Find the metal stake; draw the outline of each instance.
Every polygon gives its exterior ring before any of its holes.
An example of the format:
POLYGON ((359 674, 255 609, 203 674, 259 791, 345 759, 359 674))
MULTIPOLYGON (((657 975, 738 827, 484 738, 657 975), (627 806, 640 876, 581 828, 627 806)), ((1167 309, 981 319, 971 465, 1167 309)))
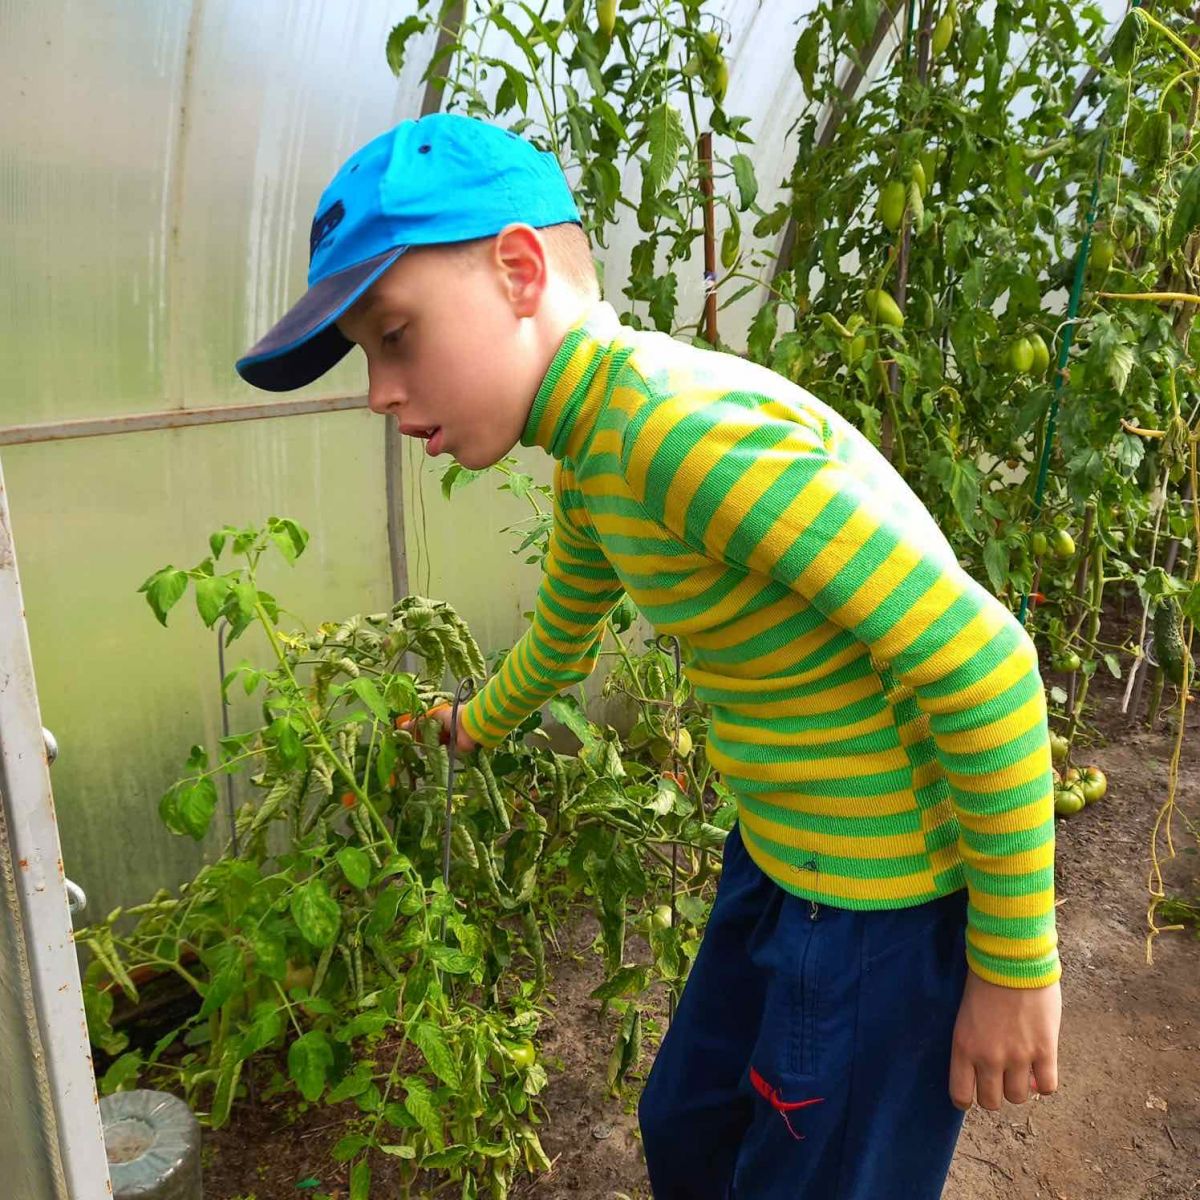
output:
MULTIPOLYGON (((678 640, 674 635, 660 634, 654 638, 654 647, 664 653, 669 648, 673 654, 675 669, 672 700, 672 711, 674 715, 674 728, 672 734, 671 766, 673 775, 678 773, 678 736, 679 724, 677 706, 675 697, 681 682, 681 654, 678 640)), ((673 840, 671 850, 671 885, 670 894, 671 928, 676 926, 676 906, 678 861, 678 845, 673 840)), ((668 1025, 673 1020, 675 1008, 675 993, 673 987, 668 993, 668 1025)))
MULTIPOLYGON (((461 682, 456 692, 452 706, 450 729, 448 741, 448 769, 443 844, 443 881, 448 890, 449 885, 451 854, 451 841, 453 824, 452 805, 456 768, 458 715, 459 705, 474 693, 474 681, 472 677, 466 677, 461 682)), ((443 941, 445 936, 445 917, 443 916, 440 935, 443 941)))

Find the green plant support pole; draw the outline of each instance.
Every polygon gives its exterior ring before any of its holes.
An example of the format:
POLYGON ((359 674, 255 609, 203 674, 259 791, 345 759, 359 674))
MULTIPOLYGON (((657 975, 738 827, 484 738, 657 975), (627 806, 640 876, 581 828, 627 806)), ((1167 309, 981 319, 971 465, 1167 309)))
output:
MULTIPOLYGON (((1060 396, 1066 377, 1075 324, 1079 309, 1090 249, 1090 242, 1096 216, 1100 185, 1103 175, 1108 139, 1106 134, 1102 141, 1086 221, 1084 236, 1077 254, 1073 283, 1059 348, 1053 384, 1053 395, 1048 415, 1032 510, 1031 523, 1040 515, 1053 445, 1060 396)), ((1030 596, 1026 591, 1021 597, 1018 618, 1023 626, 1027 617, 1030 596)))
MULTIPOLYGON (((1075 322, 1080 304, 1100 188, 1108 142, 1108 134, 1102 139, 1089 207, 1084 237, 1077 256, 1075 273, 1063 335, 1061 339, 1053 387, 1053 397, 1049 411, 1031 518, 1035 521, 1040 514, 1054 434, 1060 394, 1066 375, 1075 322)), ((1026 592, 1021 598, 1018 618, 1023 626, 1028 615, 1029 596, 1026 592)), ((1141 8, 1141 0, 1134 0, 1132 8, 1141 8)))

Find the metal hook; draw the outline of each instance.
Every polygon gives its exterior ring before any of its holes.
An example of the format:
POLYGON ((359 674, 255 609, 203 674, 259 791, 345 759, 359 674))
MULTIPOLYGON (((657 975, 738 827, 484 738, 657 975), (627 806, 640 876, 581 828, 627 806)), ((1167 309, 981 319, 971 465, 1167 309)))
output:
POLYGON ((68 905, 72 918, 76 914, 83 911, 87 904, 87 897, 83 890, 80 886, 69 879, 64 879, 64 884, 68 899, 68 905))
POLYGON ((665 653, 669 650, 673 653, 675 668, 675 676, 674 685, 677 689, 680 685, 682 676, 681 665, 681 653, 678 638, 672 634, 658 634, 653 641, 655 648, 665 653))

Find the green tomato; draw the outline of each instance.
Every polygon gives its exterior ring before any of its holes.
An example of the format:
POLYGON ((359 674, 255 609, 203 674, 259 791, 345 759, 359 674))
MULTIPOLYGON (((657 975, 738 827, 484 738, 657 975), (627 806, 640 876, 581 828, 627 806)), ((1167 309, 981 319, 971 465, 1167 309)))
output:
POLYGON ((1095 237, 1091 246, 1090 263, 1098 272, 1106 272, 1112 264, 1116 249, 1116 244, 1113 238, 1107 234, 1103 233, 1095 237))
POLYGON ((1048 541, 1045 533, 1039 530, 1034 532, 1031 536, 1030 542, 1032 552, 1036 558, 1040 558, 1046 554, 1048 547, 1048 541))
POLYGON ((522 1042, 508 1048, 508 1054, 515 1065, 524 1070, 532 1066, 536 1060, 536 1051, 531 1042, 522 1042))
POLYGON ((885 291, 873 289, 868 289, 865 294, 866 305, 871 315, 878 323, 896 328, 902 328, 904 323, 904 316, 893 297, 885 291))
POLYGON ((598 0, 597 9, 600 31, 605 40, 612 37, 615 27, 617 12, 617 0, 598 0))
POLYGON ((1069 743, 1066 737, 1057 733, 1051 733, 1049 738, 1053 763, 1060 764, 1065 761, 1069 750, 1069 743))
POLYGON ((1097 767, 1091 766, 1082 769, 1080 773, 1080 789, 1087 804, 1091 804, 1102 798, 1107 793, 1107 781, 1104 772, 1097 767))
POLYGON ((725 97, 729 81, 729 70, 727 62, 723 56, 719 56, 713 80, 712 94, 719 104, 725 97))
POLYGON ((1043 375, 1050 366, 1050 355, 1049 350, 1042 336, 1035 332, 1027 338, 1032 347, 1034 356, 1032 367, 1034 374, 1043 375))
POLYGON ((1054 799, 1054 807, 1057 814, 1063 816, 1069 816, 1078 813, 1085 805, 1084 796, 1074 788, 1066 787, 1056 791, 1054 799))
POLYGON ((890 232, 898 231, 902 221, 906 202, 906 190, 903 181, 893 179, 888 182, 881 191, 877 206, 877 214, 881 222, 890 232))
POLYGON ((1055 556, 1060 559, 1070 559, 1075 553, 1075 543, 1069 532, 1064 529, 1056 529, 1051 540, 1051 548, 1055 556))
POLYGON ((922 198, 926 195, 927 189, 927 175, 922 162, 919 158, 914 160, 911 167, 910 176, 913 182, 915 182, 922 198))
POLYGON ((923 150, 920 154, 920 159, 922 167, 922 172, 925 178, 927 184, 934 179, 939 161, 939 156, 937 151, 933 149, 923 150))
POLYGON ((1009 366, 1015 373, 1024 374, 1029 373, 1034 363, 1035 351, 1033 346, 1028 338, 1022 337, 1013 342, 1009 350, 1009 366))
POLYGON ((1065 672, 1072 673, 1079 671, 1082 665, 1082 661, 1078 653, 1074 651, 1071 651, 1059 658, 1058 669, 1065 672))
MULTIPOLYGON (((657 737, 651 742, 650 751, 656 762, 662 765, 670 759, 673 745, 668 737, 657 737)), ((677 745, 677 753, 679 758, 686 758, 692 753, 693 743, 690 733, 687 729, 681 727, 678 732, 677 745)))
POLYGON ((945 12, 935 25, 931 38, 931 48, 935 56, 943 54, 949 46, 955 30, 955 20, 952 12, 945 12))
POLYGON ((656 907, 651 914, 650 920, 651 928, 659 930, 667 930, 671 925, 672 910, 669 905, 664 904, 656 907))

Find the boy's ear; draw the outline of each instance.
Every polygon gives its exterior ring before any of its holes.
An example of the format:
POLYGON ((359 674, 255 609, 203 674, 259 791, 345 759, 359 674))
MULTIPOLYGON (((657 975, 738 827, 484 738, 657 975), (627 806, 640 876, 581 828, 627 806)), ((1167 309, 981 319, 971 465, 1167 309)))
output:
POLYGON ((505 227, 496 237, 493 248, 493 259, 499 274, 502 289, 517 317, 530 317, 536 314, 548 282, 547 254, 542 238, 536 230, 525 224, 516 224, 505 227))

